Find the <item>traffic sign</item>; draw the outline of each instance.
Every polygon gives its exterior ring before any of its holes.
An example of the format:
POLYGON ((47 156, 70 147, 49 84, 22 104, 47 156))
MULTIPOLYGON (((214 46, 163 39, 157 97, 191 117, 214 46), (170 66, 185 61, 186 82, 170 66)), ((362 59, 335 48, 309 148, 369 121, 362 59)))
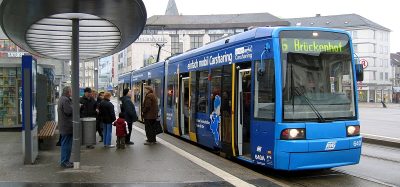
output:
POLYGON ((364 69, 368 67, 368 61, 365 59, 361 59, 360 62, 361 65, 362 63, 363 69, 364 69))

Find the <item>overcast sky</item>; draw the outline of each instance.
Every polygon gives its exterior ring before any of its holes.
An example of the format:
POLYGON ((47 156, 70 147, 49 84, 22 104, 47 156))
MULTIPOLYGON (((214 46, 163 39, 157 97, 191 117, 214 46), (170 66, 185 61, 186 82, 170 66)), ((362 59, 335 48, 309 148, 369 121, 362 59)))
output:
MULTIPOLYGON (((400 52, 400 19, 398 1, 394 0, 364 1, 366 0, 332 0, 328 1, 316 0, 175 0, 180 14, 187 15, 229 14, 242 13, 253 13, 268 12, 280 18, 287 18, 310 17, 315 16, 315 14, 328 15, 347 14, 356 13, 387 28, 391 29, 390 40, 391 44, 390 48, 390 52, 400 52)), ((168 0, 143 0, 146 6, 148 17, 155 15, 164 15, 168 0)))

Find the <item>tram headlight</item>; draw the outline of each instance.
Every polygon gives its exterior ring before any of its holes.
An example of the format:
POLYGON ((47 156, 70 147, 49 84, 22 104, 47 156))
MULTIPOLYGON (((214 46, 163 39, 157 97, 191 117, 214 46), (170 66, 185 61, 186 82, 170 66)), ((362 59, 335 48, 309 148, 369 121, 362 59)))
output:
POLYGON ((284 140, 292 140, 305 139, 305 129, 303 128, 292 128, 290 129, 286 129, 282 130, 281 135, 281 137, 280 138, 284 140))
POLYGON ((354 125, 350 126, 347 126, 347 136, 356 136, 360 135, 360 127, 361 126, 357 125, 352 126, 354 125))

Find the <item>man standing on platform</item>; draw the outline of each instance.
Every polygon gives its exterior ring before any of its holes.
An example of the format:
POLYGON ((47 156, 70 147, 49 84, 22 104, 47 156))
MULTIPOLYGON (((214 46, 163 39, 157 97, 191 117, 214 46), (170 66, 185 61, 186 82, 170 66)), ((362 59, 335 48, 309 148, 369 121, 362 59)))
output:
POLYGON ((145 123, 145 130, 147 139, 144 145, 151 145, 156 144, 156 135, 155 131, 156 121, 158 117, 158 114, 159 110, 157 97, 155 96, 153 88, 149 86, 145 86, 146 92, 144 101, 144 105, 142 107, 142 115, 144 119, 145 123))
MULTIPOLYGON (((96 118, 97 114, 96 107, 97 103, 95 99, 92 96, 92 92, 91 88, 87 87, 84 90, 84 94, 80 99, 80 105, 81 103, 80 112, 80 117, 83 118, 89 117, 96 118)), ((87 145, 88 150, 89 149, 93 149, 95 147, 92 145, 87 145)))
POLYGON ((129 145, 133 145, 134 144, 130 139, 132 132, 132 126, 133 122, 136 122, 138 118, 135 109, 135 107, 131 99, 132 95, 131 91, 128 89, 124 89, 123 92, 123 96, 121 99, 122 103, 121 108, 121 112, 124 113, 125 117, 125 121, 127 122, 129 131, 126 136, 125 138, 126 138, 125 144, 129 145))
POLYGON ((60 162, 61 167, 66 168, 73 168, 73 163, 70 162, 71 150, 72 150, 73 130, 72 115, 73 113, 71 96, 72 96, 71 86, 67 86, 63 88, 63 92, 58 102, 57 113, 58 111, 58 118, 59 128, 61 139, 61 164, 60 162))

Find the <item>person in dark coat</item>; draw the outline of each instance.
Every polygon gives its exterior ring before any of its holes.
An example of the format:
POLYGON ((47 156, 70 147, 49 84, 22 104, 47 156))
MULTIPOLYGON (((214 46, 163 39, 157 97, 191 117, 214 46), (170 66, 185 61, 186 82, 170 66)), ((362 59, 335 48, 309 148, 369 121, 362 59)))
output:
POLYGON ((73 119, 72 115, 73 113, 71 95, 72 97, 71 87, 67 86, 63 88, 63 92, 58 102, 57 110, 58 114, 58 122, 59 130, 61 138, 61 161, 60 163, 61 167, 66 168, 72 168, 74 164, 70 162, 71 150, 72 150, 73 130, 73 125, 72 121, 73 119))
POLYGON ((147 140, 144 144, 147 145, 151 145, 156 143, 156 137, 155 128, 156 122, 158 115, 159 110, 157 97, 155 95, 152 87, 148 86, 145 87, 145 88, 147 92, 144 100, 143 111, 142 109, 143 114, 143 118, 145 121, 145 129, 147 140))
POLYGON ((80 106, 80 117, 82 118, 89 117, 93 117, 95 118, 97 114, 96 109, 96 102, 94 98, 92 96, 92 92, 91 88, 88 87, 84 89, 84 97, 83 95, 80 99, 81 108, 80 106))
POLYGON ((128 89, 124 89, 123 92, 123 97, 121 98, 122 104, 121 108, 121 112, 124 113, 125 119, 128 125, 128 134, 127 134, 125 143, 128 145, 130 145, 135 144, 130 140, 132 131, 132 126, 133 122, 136 122, 138 117, 137 116, 135 109, 135 107, 131 99, 132 95, 131 91, 128 89))
POLYGON ((103 142, 103 126, 101 122, 101 118, 99 114, 99 108, 100 104, 104 97, 104 92, 99 92, 96 103, 96 113, 97 111, 96 120, 96 129, 98 133, 101 138, 99 142, 103 142))
POLYGON ((125 149, 125 145, 126 137, 128 131, 127 130, 127 123, 124 118, 125 118, 123 112, 119 113, 119 118, 114 122, 113 123, 114 126, 116 126, 117 145, 117 149, 125 149))
MULTIPOLYGON (((91 88, 87 87, 84 90, 84 94, 80 99, 80 105, 81 103, 80 112, 80 117, 82 118, 91 117, 96 118, 97 114, 96 109, 96 105, 97 103, 93 97, 91 88)), ((89 149, 93 149, 95 147, 92 145, 87 145, 86 147, 89 149)))
POLYGON ((116 146, 112 145, 111 144, 112 128, 112 124, 116 119, 114 107, 114 105, 110 102, 111 94, 112 93, 106 92, 104 96, 104 100, 100 103, 99 110, 99 114, 101 117, 101 121, 103 124, 103 138, 104 147, 108 148, 112 148, 116 146))

